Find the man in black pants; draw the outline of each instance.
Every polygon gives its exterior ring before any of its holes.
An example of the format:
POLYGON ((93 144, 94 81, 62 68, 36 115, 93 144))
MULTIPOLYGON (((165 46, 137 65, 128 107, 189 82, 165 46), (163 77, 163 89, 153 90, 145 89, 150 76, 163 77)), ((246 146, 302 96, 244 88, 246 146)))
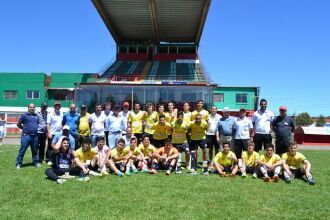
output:
POLYGON ((69 149, 69 139, 64 136, 63 135, 55 145, 53 149, 54 156, 53 167, 51 168, 46 169, 45 173, 49 179, 53 180, 60 184, 64 183, 66 180, 59 177, 59 176, 64 175, 64 177, 71 175, 81 176, 79 180, 84 181, 84 182, 89 181, 89 177, 86 177, 86 174, 88 174, 89 170, 81 163, 77 157, 76 153, 71 149, 69 149), (77 166, 72 166, 72 160, 74 160, 77 166))

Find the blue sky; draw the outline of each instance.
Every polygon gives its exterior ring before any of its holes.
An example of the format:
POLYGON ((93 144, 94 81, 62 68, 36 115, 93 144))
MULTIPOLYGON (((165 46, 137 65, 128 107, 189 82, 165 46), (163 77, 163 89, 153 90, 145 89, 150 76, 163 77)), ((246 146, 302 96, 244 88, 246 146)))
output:
MULTIPOLYGON (((200 45, 200 58, 209 76, 214 82, 222 85, 249 86, 260 86, 260 95, 268 100, 270 109, 276 113, 279 105, 287 105, 290 114, 308 111, 312 116, 325 115, 330 115, 329 81, 330 77, 330 30, 329 26, 330 16, 330 0, 213 0, 205 26, 200 45)), ((0 72, 97 72, 103 65, 114 60, 115 54, 115 43, 92 4, 89 0, 13 0, 9 1, 1 0, 0 5, 0 72)))

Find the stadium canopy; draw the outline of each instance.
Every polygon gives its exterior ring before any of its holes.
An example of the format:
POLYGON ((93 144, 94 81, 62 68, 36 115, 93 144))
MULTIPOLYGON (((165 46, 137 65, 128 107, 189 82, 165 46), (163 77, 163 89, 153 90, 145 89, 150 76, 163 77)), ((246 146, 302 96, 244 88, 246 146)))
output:
POLYGON ((93 3, 104 22, 117 44, 126 43, 159 43, 163 42, 170 43, 193 43, 198 46, 200 41, 203 29, 211 2, 211 0, 92 0, 93 3))

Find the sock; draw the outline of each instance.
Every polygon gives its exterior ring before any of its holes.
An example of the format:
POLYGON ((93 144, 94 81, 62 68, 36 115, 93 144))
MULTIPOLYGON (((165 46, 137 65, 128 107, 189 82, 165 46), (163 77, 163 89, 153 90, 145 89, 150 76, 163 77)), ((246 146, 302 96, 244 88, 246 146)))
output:
POLYGON ((173 165, 169 165, 168 171, 169 169, 170 173, 173 169, 173 165))
POLYGON ((208 172, 208 161, 203 161, 203 170, 204 174, 206 172, 208 172))
POLYGON ((268 176, 266 169, 262 166, 261 165, 260 170, 264 176, 268 176))
POLYGON ((194 150, 192 153, 191 151, 190 159, 191 169, 194 169, 196 172, 197 168, 197 162, 196 153, 194 150))
POLYGON ((281 166, 278 166, 275 168, 274 175, 278 176, 281 171, 281 166))
POLYGON ((129 161, 126 165, 126 171, 130 171, 131 167, 131 163, 129 161))
POLYGON ((287 179, 292 178, 287 174, 288 173, 284 171, 284 178, 287 179))
POLYGON ((181 161, 182 163, 181 157, 181 153, 179 153, 177 164, 176 170, 177 168, 177 170, 181 169, 181 161))
POLYGON ((147 170, 148 168, 146 163, 142 163, 142 169, 147 170))
POLYGON ((137 170, 137 169, 133 163, 134 162, 131 162, 131 166, 132 170, 137 170))
POLYGON ((241 168, 243 167, 242 161, 240 160, 238 160, 238 167, 241 168))

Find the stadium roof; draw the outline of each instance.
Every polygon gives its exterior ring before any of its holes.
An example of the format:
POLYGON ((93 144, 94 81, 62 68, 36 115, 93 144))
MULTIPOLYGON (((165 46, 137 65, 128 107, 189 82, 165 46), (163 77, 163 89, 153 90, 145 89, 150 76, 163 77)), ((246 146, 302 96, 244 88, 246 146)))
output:
POLYGON ((162 42, 177 43, 192 43, 199 44, 206 19, 211 2, 211 0, 92 0, 93 3, 114 39, 118 43, 127 43, 131 42, 138 43, 158 43, 162 42))

